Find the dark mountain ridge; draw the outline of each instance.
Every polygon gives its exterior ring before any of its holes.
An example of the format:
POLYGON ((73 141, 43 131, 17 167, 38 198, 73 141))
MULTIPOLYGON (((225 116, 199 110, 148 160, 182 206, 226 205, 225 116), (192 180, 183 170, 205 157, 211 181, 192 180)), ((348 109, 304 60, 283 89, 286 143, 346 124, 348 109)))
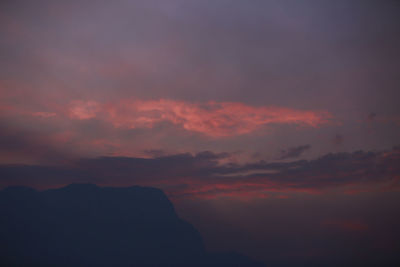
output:
POLYGON ((91 265, 173 265, 208 265, 263 266, 237 253, 215 254, 206 253, 200 233, 190 224, 178 217, 171 202, 161 190, 155 188, 135 186, 123 188, 101 187, 91 184, 72 184, 65 187, 40 192, 28 187, 9 187, 0 192, 0 259, 2 264, 14 264, 91 265))

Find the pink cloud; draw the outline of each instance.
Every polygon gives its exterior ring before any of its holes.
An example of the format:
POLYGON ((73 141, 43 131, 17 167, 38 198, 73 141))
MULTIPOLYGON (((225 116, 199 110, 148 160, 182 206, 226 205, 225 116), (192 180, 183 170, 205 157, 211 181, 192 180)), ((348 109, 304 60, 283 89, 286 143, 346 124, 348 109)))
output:
POLYGON ((74 101, 70 104, 69 111, 69 116, 72 118, 82 120, 94 118, 100 110, 100 104, 94 101, 84 101, 76 100, 78 101, 74 101))
POLYGON ((193 103, 189 102, 162 99, 149 101, 135 100, 137 101, 127 100, 116 103, 101 104, 94 101, 75 101, 71 103, 69 110, 69 117, 82 120, 99 117, 100 112, 102 117, 118 128, 152 128, 156 124, 162 122, 168 122, 181 127, 187 131, 200 133, 214 138, 240 135, 249 133, 254 131, 265 125, 272 124, 292 124, 306 126, 317 127, 322 124, 327 123, 331 116, 328 112, 314 111, 307 111, 278 107, 256 107, 234 102, 216 102, 212 101, 205 103, 193 103))

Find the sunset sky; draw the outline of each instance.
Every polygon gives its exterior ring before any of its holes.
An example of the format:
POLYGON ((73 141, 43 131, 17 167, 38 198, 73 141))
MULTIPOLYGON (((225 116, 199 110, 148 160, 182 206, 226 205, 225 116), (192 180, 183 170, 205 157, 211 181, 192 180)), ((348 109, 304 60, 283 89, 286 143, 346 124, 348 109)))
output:
POLYGON ((42 189, 59 187, 71 183, 92 183, 109 186, 147 185, 162 188, 174 203, 179 214, 198 228, 209 250, 235 250, 267 263, 285 264, 348 259, 358 262, 398 262, 400 210, 400 2, 392 0, 380 1, 320 1, 316 0, 288 1, 183 0, 135 1, 11 1, 0 1, 0 186, 24 185, 42 189))

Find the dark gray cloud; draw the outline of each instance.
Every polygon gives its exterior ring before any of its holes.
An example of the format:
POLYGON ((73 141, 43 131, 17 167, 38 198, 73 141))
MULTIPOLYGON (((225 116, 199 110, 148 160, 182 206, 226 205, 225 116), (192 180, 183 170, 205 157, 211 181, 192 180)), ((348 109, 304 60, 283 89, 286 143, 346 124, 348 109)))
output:
POLYGON ((167 152, 161 149, 146 149, 148 150, 144 150, 143 153, 145 153, 145 154, 150 156, 154 158, 155 157, 160 157, 164 156, 168 154, 167 152))
POLYGON ((279 159, 284 160, 284 159, 297 158, 303 154, 305 152, 311 148, 311 146, 309 145, 303 145, 301 146, 293 147, 286 149, 288 150, 283 150, 281 151, 281 155, 279 158, 279 159))
POLYGON ((262 161, 246 164, 233 163, 229 161, 230 154, 224 153, 203 152, 196 154, 187 153, 147 159, 143 158, 115 157, 105 157, 80 160, 68 163, 68 165, 48 166, 2 165, 0 169, 2 173, 0 181, 2 187, 16 184, 23 185, 38 185, 42 187, 51 187, 68 184, 72 182, 91 182, 103 185, 152 185, 165 189, 169 195, 177 198, 186 197, 252 196, 259 197, 272 192, 307 192, 314 193, 333 190, 339 190, 343 192, 373 191, 380 190, 399 190, 398 178, 400 174, 400 152, 397 147, 389 151, 368 152, 358 151, 351 153, 332 153, 313 160, 303 160, 287 162, 268 162, 262 161))

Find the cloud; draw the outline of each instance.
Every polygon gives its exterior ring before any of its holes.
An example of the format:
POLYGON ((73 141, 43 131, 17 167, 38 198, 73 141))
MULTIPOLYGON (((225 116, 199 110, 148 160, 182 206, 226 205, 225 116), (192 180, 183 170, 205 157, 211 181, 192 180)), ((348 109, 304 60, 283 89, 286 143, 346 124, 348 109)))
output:
MULTIPOLYGON (((338 190, 343 193, 353 193, 368 191, 387 191, 400 190, 400 151, 397 147, 389 151, 371 152, 358 151, 351 153, 341 153, 329 154, 313 160, 304 160, 288 162, 259 162, 244 164, 239 164, 228 161, 230 154, 224 153, 215 153, 208 151, 196 154, 185 153, 154 158, 105 157, 79 160, 64 166, 52 167, 56 170, 67 168, 71 173, 75 173, 74 183, 81 179, 85 182, 92 182, 102 185, 113 185, 124 186, 137 184, 160 187, 175 199, 186 198, 210 198, 223 197, 264 198, 270 195, 300 192, 311 194, 320 194, 327 191, 338 190)), ((26 172, 20 177, 19 173, 28 167, 21 165, 2 165, 0 169, 2 173, 0 181, 0 185, 4 186, 12 184, 14 178, 18 176, 18 184, 29 185, 42 183, 42 187, 53 187, 70 183, 70 177, 64 175, 60 178, 56 171, 41 177, 46 171, 26 172)), ((36 166, 37 170, 41 170, 41 166, 36 166)))
POLYGON ((288 150, 282 150, 281 152, 281 156, 278 158, 282 160, 284 159, 295 158, 297 158, 298 157, 306 151, 310 149, 312 147, 309 145, 303 145, 301 146, 293 147, 286 149, 288 150))
POLYGON ((97 113, 99 112, 100 108, 98 103, 94 101, 80 101, 79 100, 71 102, 69 109, 69 114, 71 118, 82 120, 90 119, 96 117, 97 113))
POLYGON ((169 153, 165 153, 167 152, 161 149, 147 149, 141 152, 145 153, 144 154, 149 156, 153 158, 165 156, 169 153))
POLYGON ((68 112, 73 119, 85 120, 97 117, 105 120, 109 122, 117 128, 152 128, 157 124, 163 122, 168 122, 180 127, 190 132, 197 132, 214 138, 240 135, 252 132, 266 125, 273 124, 292 124, 306 126, 317 127, 328 122, 331 116, 328 112, 316 111, 306 111, 280 107, 259 107, 251 106, 236 102, 218 102, 212 101, 204 103, 193 103, 189 102, 164 99, 157 100, 123 100, 117 103, 111 103, 103 104, 93 101, 73 101, 70 106, 68 112))
MULTIPOLYGON (((34 143, 38 143, 36 139, 41 139, 40 143, 50 146, 58 146, 58 150, 72 151, 82 157, 90 157, 97 155, 151 156, 148 149, 157 148, 166 151, 170 154, 185 151, 197 152, 204 148, 203 142, 217 142, 224 138, 231 142, 240 142, 241 146, 247 146, 238 139, 243 135, 250 134, 260 129, 259 133, 265 133, 275 127, 286 125, 315 128, 329 123, 331 116, 328 112, 308 111, 278 107, 266 107, 252 106, 237 102, 215 102, 195 103, 189 102, 160 99, 158 100, 118 100, 107 102, 77 100, 57 105, 44 105, 22 106, 23 100, 18 100, 16 105, 8 105, 0 102, 0 122, 3 128, 12 129, 18 133, 26 142, 30 140, 34 143)), ((228 143, 219 143, 228 148, 228 143)), ((206 149, 210 149, 214 146, 206 145, 206 149)), ((227 150, 222 147, 221 151, 227 150)))

